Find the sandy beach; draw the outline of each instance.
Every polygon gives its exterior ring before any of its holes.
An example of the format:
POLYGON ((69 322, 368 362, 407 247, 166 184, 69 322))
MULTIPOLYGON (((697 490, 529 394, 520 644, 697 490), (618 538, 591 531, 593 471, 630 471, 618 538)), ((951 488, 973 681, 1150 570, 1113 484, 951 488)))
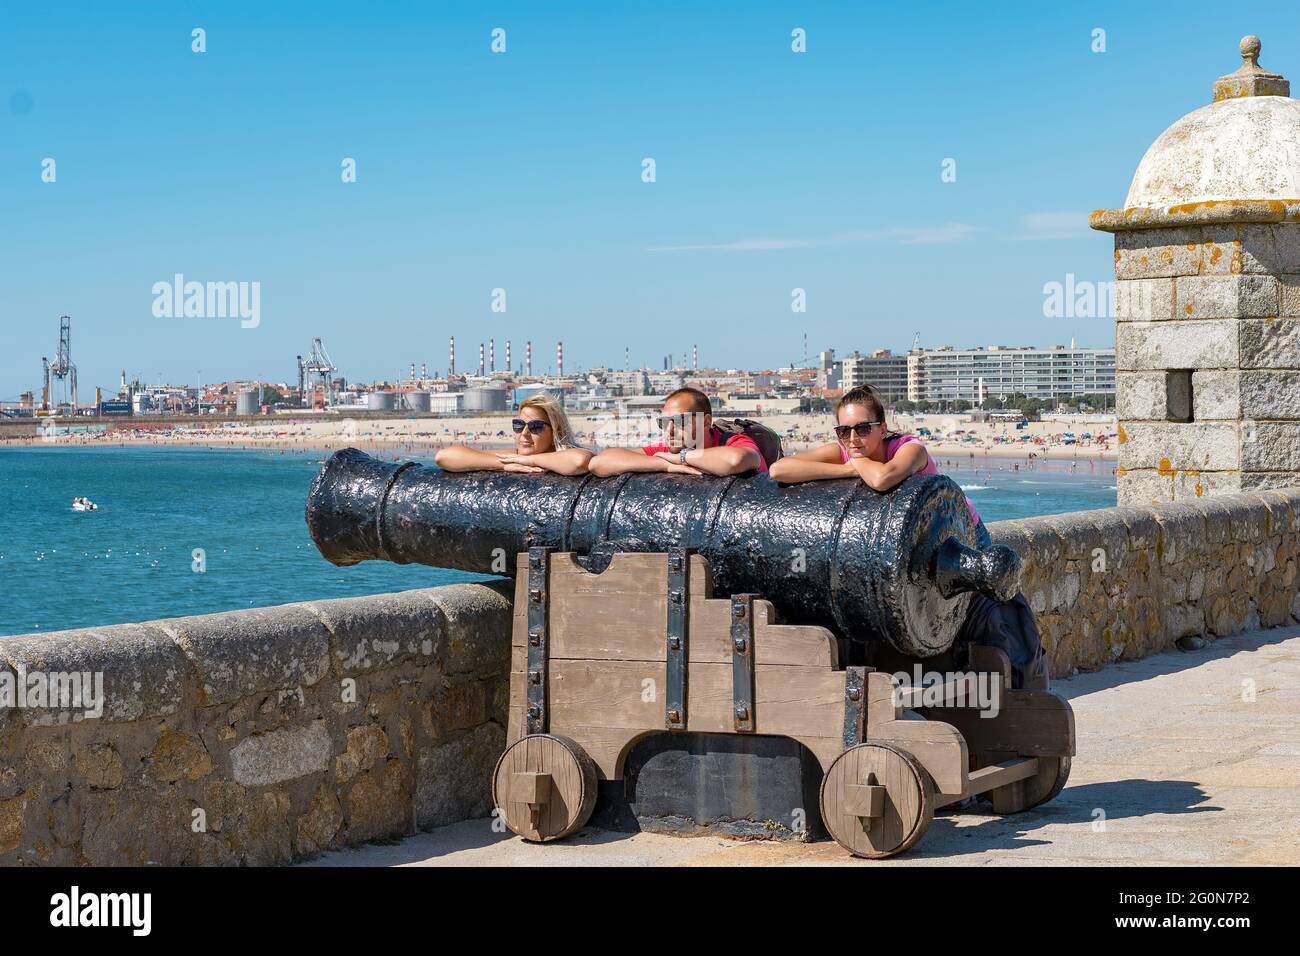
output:
MULTIPOLYGON (((188 420, 133 428, 125 423, 111 432, 92 432, 10 440, 5 444, 118 446, 139 445, 175 445, 273 449, 328 452, 346 447, 426 458, 449 444, 460 443, 482 448, 505 448, 513 445, 509 414, 439 418, 371 419, 361 416, 305 422, 278 421, 225 423, 188 420)), ((1004 458, 1026 460, 1112 460, 1116 457, 1113 418, 1065 418, 1032 422, 1018 430, 1010 423, 971 423, 968 415, 891 415, 890 427, 922 436, 935 459, 1004 458)), ((650 419, 621 420, 608 416, 578 415, 570 419, 581 443, 590 447, 632 446, 658 440, 650 419)), ((763 421, 782 435, 786 452, 796 452, 834 440, 829 414, 787 414, 764 417, 763 421)))

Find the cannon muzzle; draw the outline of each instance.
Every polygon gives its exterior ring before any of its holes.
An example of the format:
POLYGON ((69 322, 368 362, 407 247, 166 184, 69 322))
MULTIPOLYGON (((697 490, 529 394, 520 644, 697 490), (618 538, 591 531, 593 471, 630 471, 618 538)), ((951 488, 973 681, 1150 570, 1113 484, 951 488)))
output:
POLYGON ((1004 601, 1018 590, 1022 561, 1007 547, 978 550, 966 499, 956 484, 942 475, 915 475, 887 493, 877 493, 855 478, 781 487, 766 476, 719 478, 646 473, 604 478, 486 472, 450 473, 413 464, 385 464, 353 448, 334 453, 311 484, 305 514, 313 540, 324 557, 339 566, 375 558, 487 573, 514 573, 514 555, 536 545, 592 556, 590 570, 601 570, 599 556, 615 550, 648 551, 694 548, 710 562, 716 594, 757 593, 770 600, 787 622, 825 625, 852 642, 886 642, 902 653, 924 657, 947 651, 963 624, 972 591, 1004 601))

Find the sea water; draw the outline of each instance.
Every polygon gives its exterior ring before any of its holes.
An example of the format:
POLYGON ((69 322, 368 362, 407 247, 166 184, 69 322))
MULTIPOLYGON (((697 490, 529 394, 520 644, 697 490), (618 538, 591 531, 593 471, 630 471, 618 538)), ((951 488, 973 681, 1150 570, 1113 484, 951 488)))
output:
MULTIPOLYGON (((312 543, 303 517, 306 492, 326 452, 165 447, 41 447, 0 448, 0 635, 59 630, 424 587, 488 578, 464 572, 374 561, 340 569, 323 560, 312 543), (73 512, 71 501, 85 495, 100 506, 97 512, 73 512)), ((1111 506, 1116 503, 1112 462, 1037 462, 1016 472, 1011 461, 981 458, 936 458, 940 468, 962 485, 986 521, 1111 506)))

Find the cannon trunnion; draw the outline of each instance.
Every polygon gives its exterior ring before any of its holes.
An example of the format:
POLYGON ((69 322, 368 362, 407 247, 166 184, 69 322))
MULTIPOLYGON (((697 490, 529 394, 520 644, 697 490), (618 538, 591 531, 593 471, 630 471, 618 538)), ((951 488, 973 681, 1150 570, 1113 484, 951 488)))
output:
POLYGON ((905 655, 928 656, 948 650, 964 621, 972 591, 1007 600, 1018 590, 1020 557, 1004 546, 978 551, 965 497, 955 483, 940 475, 913 476, 888 493, 876 493, 855 478, 784 487, 766 478, 702 478, 654 473, 605 478, 487 472, 449 473, 416 465, 383 463, 352 448, 334 454, 311 485, 306 508, 307 524, 322 555, 342 566, 373 558, 488 573, 509 573, 508 557, 537 545, 581 555, 589 569, 598 570, 618 551, 666 552, 676 548, 694 549, 709 562, 717 594, 761 593, 789 622, 824 626, 857 645, 886 643, 905 655))

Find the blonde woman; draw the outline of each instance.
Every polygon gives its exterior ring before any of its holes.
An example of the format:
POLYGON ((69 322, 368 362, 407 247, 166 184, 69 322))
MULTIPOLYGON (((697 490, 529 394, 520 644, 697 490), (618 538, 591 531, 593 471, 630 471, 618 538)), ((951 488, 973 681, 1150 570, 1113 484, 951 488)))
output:
POLYGON ((567 475, 586 475, 593 453, 577 444, 569 420, 558 400, 550 392, 539 392, 521 403, 518 415, 512 422, 515 438, 515 451, 481 451, 457 444, 440 450, 435 455, 435 463, 446 471, 504 471, 530 474, 553 473, 567 475))

